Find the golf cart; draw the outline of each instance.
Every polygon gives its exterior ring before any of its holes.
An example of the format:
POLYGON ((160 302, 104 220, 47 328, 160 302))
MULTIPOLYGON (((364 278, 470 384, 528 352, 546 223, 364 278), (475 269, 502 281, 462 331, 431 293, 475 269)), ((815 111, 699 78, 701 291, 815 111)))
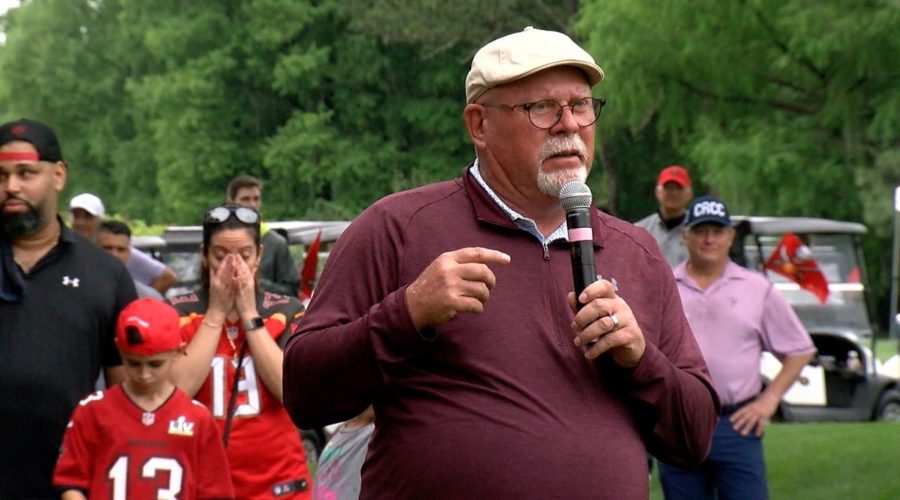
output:
MULTIPOLYGON (((751 217, 735 216, 736 237, 730 255, 735 262, 764 273, 789 302, 812 338, 818 352, 815 357, 802 371, 797 382, 785 393, 777 416, 786 421, 839 421, 900 420, 900 382, 897 375, 886 369, 874 354, 876 338, 870 320, 867 297, 867 277, 859 240, 866 230, 863 224, 822 219, 781 217, 751 217), (776 251, 780 251, 785 237, 791 234, 797 236, 813 258, 826 283, 824 302, 799 284, 765 266, 776 251)), ((775 377, 782 364, 770 353, 765 353, 761 362, 764 384, 775 377)))

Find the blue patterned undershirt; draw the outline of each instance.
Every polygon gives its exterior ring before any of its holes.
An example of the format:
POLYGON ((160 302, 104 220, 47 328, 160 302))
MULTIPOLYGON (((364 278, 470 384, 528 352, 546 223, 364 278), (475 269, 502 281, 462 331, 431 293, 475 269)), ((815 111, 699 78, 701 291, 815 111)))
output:
POLYGON ((474 179, 478 182, 489 196, 501 209, 505 213, 509 216, 511 220, 516 226, 534 236, 538 239, 545 248, 553 242, 561 239, 567 242, 567 225, 565 220, 548 236, 544 237, 537 227, 535 222, 531 219, 521 215, 505 204, 487 184, 480 173, 478 161, 477 158, 469 170, 474 179))

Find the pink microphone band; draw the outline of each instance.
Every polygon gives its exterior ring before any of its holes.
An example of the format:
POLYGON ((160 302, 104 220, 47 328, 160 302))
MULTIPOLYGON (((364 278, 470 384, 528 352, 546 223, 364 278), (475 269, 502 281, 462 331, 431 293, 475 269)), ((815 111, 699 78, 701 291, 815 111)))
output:
POLYGON ((568 239, 570 242, 579 241, 588 241, 592 240, 592 228, 573 228, 568 230, 568 239))

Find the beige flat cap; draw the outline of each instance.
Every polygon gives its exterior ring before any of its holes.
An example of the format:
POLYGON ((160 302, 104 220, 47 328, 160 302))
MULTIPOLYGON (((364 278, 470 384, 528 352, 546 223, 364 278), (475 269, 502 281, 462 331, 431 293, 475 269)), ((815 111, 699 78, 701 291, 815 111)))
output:
POLYGON ((467 103, 472 103, 490 88, 522 78, 546 69, 558 66, 574 66, 584 70, 592 87, 604 78, 604 72, 595 62, 591 55, 562 33, 535 29, 530 26, 521 31, 499 38, 482 47, 474 56, 470 71, 467 76, 465 86, 467 103))

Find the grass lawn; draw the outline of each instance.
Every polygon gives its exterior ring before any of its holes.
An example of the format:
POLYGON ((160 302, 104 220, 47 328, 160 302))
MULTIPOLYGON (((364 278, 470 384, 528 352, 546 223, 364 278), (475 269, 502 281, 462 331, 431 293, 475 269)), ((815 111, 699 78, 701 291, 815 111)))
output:
MULTIPOLYGON (((810 500, 900 500, 900 475, 897 464, 900 453, 900 422, 864 422, 859 423, 776 423, 768 426, 764 444, 770 495, 771 499, 810 500)), ((663 499, 655 472, 651 482, 650 499, 655 500, 663 499)))
MULTIPOLYGON (((876 357, 883 362, 892 356, 898 353, 898 341, 895 339, 879 337, 876 342, 875 351, 876 357)), ((867 346, 871 347, 869 343, 867 346)))

